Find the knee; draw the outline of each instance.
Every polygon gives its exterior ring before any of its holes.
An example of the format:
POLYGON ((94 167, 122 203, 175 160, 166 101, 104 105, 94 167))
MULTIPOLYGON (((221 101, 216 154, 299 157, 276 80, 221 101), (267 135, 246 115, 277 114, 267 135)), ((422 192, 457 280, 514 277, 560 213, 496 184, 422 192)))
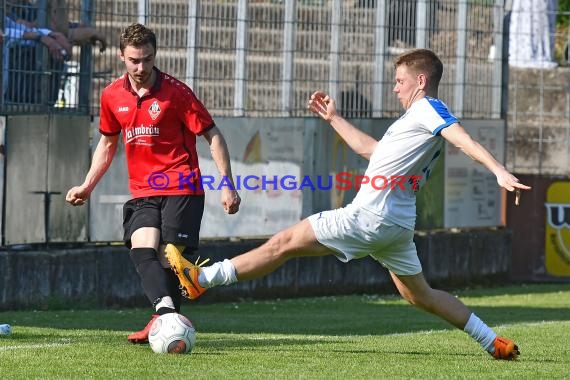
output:
POLYGON ((413 292, 409 291, 410 290, 402 291, 401 289, 400 294, 404 300, 405 300, 412 305, 416 305, 418 301, 417 302, 418 299, 413 292))
POLYGON ((431 296, 431 289, 426 289, 422 291, 413 291, 409 290, 401 292, 401 296, 409 303, 412 305, 425 310, 430 310, 432 297, 431 296))

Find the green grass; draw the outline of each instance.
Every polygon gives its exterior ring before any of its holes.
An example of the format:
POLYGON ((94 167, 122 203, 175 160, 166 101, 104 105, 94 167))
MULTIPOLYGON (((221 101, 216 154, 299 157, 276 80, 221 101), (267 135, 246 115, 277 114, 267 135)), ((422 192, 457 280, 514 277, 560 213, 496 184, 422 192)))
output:
POLYGON ((194 323, 198 331, 197 344, 191 355, 155 355, 147 345, 132 345, 125 340, 126 334, 143 326, 149 316, 149 311, 140 309, 100 310, 21 311, 0 313, 0 323, 11 323, 14 334, 0 339, 0 377, 8 379, 85 379, 89 378, 152 379, 164 378, 181 379, 353 379, 412 378, 423 379, 460 378, 487 379, 502 378, 525 379, 564 379, 570 376, 570 284, 549 284, 462 291, 458 294, 475 312, 498 332, 516 340, 523 353, 517 362, 495 361, 464 333, 392 296, 349 296, 215 304, 187 303, 183 311, 194 323))

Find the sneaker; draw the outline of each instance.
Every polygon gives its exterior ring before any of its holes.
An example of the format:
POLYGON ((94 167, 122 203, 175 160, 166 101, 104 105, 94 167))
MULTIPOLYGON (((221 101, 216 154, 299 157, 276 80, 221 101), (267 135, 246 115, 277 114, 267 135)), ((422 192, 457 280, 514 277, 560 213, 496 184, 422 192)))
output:
POLYGON ((171 267, 179 279, 180 283, 180 288, 183 296, 192 300, 197 299, 207 289, 199 285, 198 278, 201 271, 200 267, 207 263, 210 259, 205 259, 202 263, 198 263, 201 257, 198 257, 195 265, 183 257, 180 251, 172 244, 168 244, 165 248, 165 255, 171 267))
POLYGON ((496 359, 511 360, 515 360, 520 354, 518 347, 513 341, 507 338, 503 337, 497 336, 494 341, 494 346, 495 350, 492 356, 496 359))
POLYGON ((150 320, 144 328, 140 331, 131 334, 127 336, 128 341, 134 344, 143 344, 148 343, 148 338, 149 332, 153 323, 155 319, 159 317, 159 314, 153 314, 150 320))

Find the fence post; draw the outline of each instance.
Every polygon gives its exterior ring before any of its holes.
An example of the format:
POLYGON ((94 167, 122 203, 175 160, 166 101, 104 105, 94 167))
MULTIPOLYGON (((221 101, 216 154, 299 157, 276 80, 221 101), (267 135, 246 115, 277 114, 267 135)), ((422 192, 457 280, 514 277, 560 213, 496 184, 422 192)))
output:
POLYGON ((454 113, 459 117, 463 117, 464 105, 465 77, 466 62, 467 26, 467 9, 468 7, 467 0, 459 0, 458 3, 457 28, 456 62, 455 83, 455 96, 454 113))
MULTIPOLYGON (((6 58, 5 55, 5 50, 3 50, 2 57, 0 60, 0 89, 1 87, 0 94, 0 112, 5 108, 4 96, 4 92, 5 85, 4 81, 8 79, 3 76, 5 76, 4 69, 4 63, 6 58)), ((4 24, 5 14, 4 3, 2 0, 2 6, 0 6, 0 31, 4 31, 5 27, 4 24)), ((0 133, 3 133, 2 129, 0 129, 0 133)), ((6 47, 2 46, 0 47, 3 49, 6 47)), ((0 238, 0 245, 2 242, 0 238)), ((7 42, 4 41, 3 44, 7 42)), ((6 66, 6 70, 8 69, 6 66)), ((1 228, 0 231, 1 234, 1 228)))
POLYGON ((193 90, 195 85, 197 55, 196 50, 198 34, 198 18, 197 20, 199 5, 199 0, 195 0, 190 2, 188 9, 187 39, 186 62, 186 79, 185 83, 193 90))
POLYGON ((427 30, 427 18, 428 14, 427 9, 427 0, 418 0, 417 3, 416 15, 417 19, 416 24, 416 48, 425 48, 427 39, 426 40, 427 30))
POLYGON ((239 0, 238 4, 236 30, 236 59, 234 76, 235 76, 234 114, 237 117, 244 116, 245 112, 245 88, 246 66, 247 33, 247 0, 239 0))
POLYGON ((147 0, 138 0, 138 23, 143 24, 141 25, 146 25, 148 20, 148 16, 149 12, 148 11, 149 5, 149 1, 147 0))
POLYGON ((339 92, 340 70, 340 55, 341 37, 342 39, 341 30, 342 2, 341 0, 333 0, 331 12, 331 25, 330 56, 329 93, 333 99, 338 99, 339 92))
POLYGON ((374 55, 375 59, 374 66, 373 99, 373 117, 378 118, 382 117, 383 101, 383 95, 386 47, 386 12, 387 2, 377 2, 375 18, 375 38, 374 55))
MULTIPOLYGON (((79 63, 79 79, 78 108, 85 111, 85 113, 89 113, 89 109, 92 81, 91 82, 93 65, 92 62, 92 52, 91 45, 87 45, 86 48, 81 48, 79 63)), ((90 26, 93 24, 93 18, 94 4, 92 0, 82 0, 80 19, 81 23, 90 26)))
MULTIPOLYGON (((48 104, 49 95, 48 94, 51 89, 51 76, 56 74, 48 71, 48 51, 40 44, 36 44, 35 48, 36 52, 35 57, 36 58, 35 67, 36 71, 41 74, 40 78, 41 84, 40 96, 39 96, 42 112, 46 112, 54 104, 48 104)), ((47 20, 48 22, 47 11, 47 0, 37 0, 37 15, 36 22, 39 27, 48 27, 47 20)))
MULTIPOLYGON (((493 25, 493 49, 491 59, 493 60, 492 83, 493 86, 492 91, 491 114, 491 118, 498 119, 502 117, 503 72, 503 33, 505 12, 503 6, 504 0, 496 0, 495 2, 493 16, 494 14, 493 25)), ((508 87, 504 90, 508 92, 508 87)))
POLYGON ((285 7, 284 32, 283 51, 283 61, 282 94, 282 116, 286 117, 290 116, 293 103, 292 99, 293 89, 293 85, 294 48, 296 19, 295 15, 296 5, 296 0, 286 0, 285 7))

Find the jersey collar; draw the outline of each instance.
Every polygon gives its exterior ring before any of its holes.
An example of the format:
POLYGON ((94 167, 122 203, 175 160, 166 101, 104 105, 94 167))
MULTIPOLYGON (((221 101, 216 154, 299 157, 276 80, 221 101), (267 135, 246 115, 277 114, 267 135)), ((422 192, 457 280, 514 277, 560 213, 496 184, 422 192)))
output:
MULTIPOLYGON (((147 95, 153 93, 158 92, 156 91, 160 90, 163 78, 163 74, 158 68, 154 67, 153 68, 154 72, 155 70, 156 76, 155 82, 147 94, 147 95)), ((123 77, 123 88, 128 91, 132 93, 136 93, 132 87, 128 77, 128 73, 125 73, 123 77)))

